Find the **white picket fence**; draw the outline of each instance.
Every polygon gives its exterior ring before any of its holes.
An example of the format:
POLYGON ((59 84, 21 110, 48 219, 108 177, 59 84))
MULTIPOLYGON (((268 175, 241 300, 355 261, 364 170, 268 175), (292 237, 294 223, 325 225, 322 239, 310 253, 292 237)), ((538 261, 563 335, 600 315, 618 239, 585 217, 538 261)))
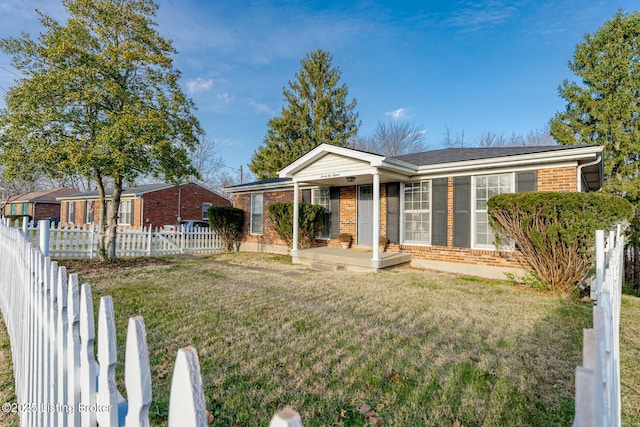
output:
POLYGON ((596 231, 596 277, 591 286, 591 298, 598 303, 593 309, 593 328, 583 330, 583 365, 576 368, 576 394, 574 426, 581 427, 617 427, 621 425, 620 370, 619 338, 622 283, 624 272, 624 239, 620 225, 616 232, 610 231, 607 240, 603 230, 596 231))
MULTIPOLYGON (((198 254, 222 252, 225 248, 220 238, 212 230, 202 229, 171 231, 166 231, 160 228, 144 227, 146 228, 122 228, 118 230, 116 241, 116 257, 133 257, 171 255, 187 253, 198 254)), ((98 229, 92 224, 87 227, 75 226, 52 226, 42 220, 36 223, 22 223, 23 234, 34 244, 40 240, 40 234, 48 233, 48 254, 53 258, 95 258, 98 253, 98 229)))
MULTIPOLYGON (((124 371, 127 402, 116 388, 115 375, 117 352, 113 301, 110 296, 101 297, 98 316, 98 326, 96 335, 91 288, 88 284, 80 285, 76 274, 67 274, 66 268, 46 257, 24 237, 22 230, 1 223, 0 228, 0 307, 10 339, 17 401, 3 404, 3 411, 19 412, 20 425, 24 427, 124 426, 128 427, 149 426, 149 410, 152 399, 150 366, 144 321, 139 315, 128 320, 124 371), (97 336, 97 361, 94 355, 94 344, 97 336)), ((191 346, 178 350, 171 386, 168 421, 170 427, 208 426, 204 394, 197 353, 191 346)), ((302 426, 300 416, 294 411, 286 408, 272 419, 270 426, 302 426)))

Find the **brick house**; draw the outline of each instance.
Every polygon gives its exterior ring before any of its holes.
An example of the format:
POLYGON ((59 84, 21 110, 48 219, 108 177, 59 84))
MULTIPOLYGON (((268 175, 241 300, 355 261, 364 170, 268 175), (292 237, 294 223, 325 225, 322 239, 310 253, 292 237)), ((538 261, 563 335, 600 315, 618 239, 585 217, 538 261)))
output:
POLYGON ((53 217, 60 217, 61 204, 56 198, 72 194, 76 194, 78 190, 74 188, 65 188, 61 187, 38 191, 30 192, 4 201, 3 212, 4 216, 10 218, 17 218, 26 217, 31 221, 37 221, 53 217))
MULTIPOLYGON (((389 239, 388 251, 410 253, 412 266, 459 272, 464 264, 474 264, 474 275, 502 278, 505 271, 517 272, 529 266, 525 258, 512 246, 496 248, 486 209, 486 199, 501 193, 533 191, 598 191, 603 185, 603 146, 496 147, 492 148, 453 148, 389 157, 330 145, 322 144, 281 170, 277 178, 228 187, 224 190, 233 195, 234 205, 246 211, 244 233, 241 239, 241 250, 287 253, 288 249, 275 233, 267 215, 267 206, 277 201, 294 201, 324 205, 327 212, 324 226, 316 241, 317 245, 340 246, 336 238, 341 233, 351 233, 355 245, 371 249, 371 266, 380 265, 380 252, 376 243, 381 235, 389 239)), ((290 250, 295 262, 298 249, 294 247, 290 250)))
MULTIPOLYGON (((207 219, 207 211, 210 206, 231 206, 231 200, 225 196, 195 183, 176 185, 162 183, 137 186, 123 189, 118 220, 119 225, 137 228, 144 226, 160 227, 166 224, 174 224, 181 220, 202 219, 207 219)), ((95 223, 100 216, 101 208, 97 190, 85 193, 79 193, 57 198, 61 203, 61 224, 85 225, 95 223)), ((111 195, 112 190, 106 189, 107 197, 111 195)))

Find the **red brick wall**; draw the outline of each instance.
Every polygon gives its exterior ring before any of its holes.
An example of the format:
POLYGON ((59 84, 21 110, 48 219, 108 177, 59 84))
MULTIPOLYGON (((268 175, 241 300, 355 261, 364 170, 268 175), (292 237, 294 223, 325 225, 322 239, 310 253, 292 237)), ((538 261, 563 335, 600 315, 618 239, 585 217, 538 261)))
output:
MULTIPOLYGON (((133 227, 147 226, 160 227, 166 224, 172 224, 178 222, 178 200, 180 199, 180 215, 182 220, 202 219, 202 207, 205 202, 218 206, 230 206, 231 202, 226 198, 196 184, 183 184, 180 190, 180 197, 177 186, 145 194, 140 198, 125 198, 121 200, 132 200, 132 209, 133 227), (141 212, 144 208, 144 218, 141 212)), ((85 217, 85 200, 64 202, 60 212, 61 223, 65 224, 67 215, 68 203, 75 203, 75 225, 83 225, 85 217)), ((102 208, 99 200, 94 200, 94 222, 98 223, 102 208)))
POLYGON ((30 203, 29 212, 32 216, 33 220, 37 221, 45 219, 52 216, 59 216, 61 208, 60 203, 36 203, 35 208, 35 214, 33 211, 33 203, 30 203))
MULTIPOLYGON (((419 259, 491 266, 518 268, 531 268, 522 253, 514 251, 504 252, 489 250, 453 247, 453 177, 448 177, 447 214, 448 219, 447 236, 447 246, 389 245, 387 250, 394 252, 401 251, 410 253, 414 259, 419 259)), ((266 216, 267 206, 274 201, 281 201, 290 202, 292 198, 292 191, 282 191, 264 194, 265 212, 264 236, 248 236, 250 208, 250 194, 238 195, 234 196, 235 206, 245 210, 245 232, 244 241, 280 245, 284 245, 271 229, 270 225, 266 216)), ((537 191, 576 191, 576 167, 567 167, 537 170, 537 191)), ((357 220, 356 216, 357 208, 357 186, 340 187, 340 233, 350 233, 356 242, 357 220)), ((386 185, 382 184, 380 192, 381 196, 380 207, 381 235, 385 235, 386 225, 386 185)), ((337 240, 330 240, 323 243, 332 246, 341 246, 337 240)))
POLYGON ((142 196, 142 207, 144 210, 144 218, 141 218, 139 207, 133 216, 138 227, 142 219, 144 227, 148 226, 159 227, 166 224, 172 224, 177 222, 179 216, 182 220, 203 219, 202 207, 204 203, 211 203, 215 206, 230 206, 231 202, 227 199, 201 186, 194 184, 185 184, 180 187, 180 191, 175 187, 148 193, 142 196))
POLYGON ((570 166, 568 167, 545 169, 541 169, 537 171, 537 191, 571 192, 577 192, 577 166, 570 166))
MULTIPOLYGON (((285 203, 289 203, 293 201, 293 190, 278 191, 263 192, 263 231, 262 235, 250 234, 251 226, 251 194, 238 194, 234 195, 234 207, 244 210, 244 222, 242 235, 240 240, 245 242, 266 244, 286 246, 286 243, 279 238, 268 216, 268 206, 274 203, 280 202, 285 203)), ((300 190, 299 195, 299 201, 301 201, 302 193, 300 190)))

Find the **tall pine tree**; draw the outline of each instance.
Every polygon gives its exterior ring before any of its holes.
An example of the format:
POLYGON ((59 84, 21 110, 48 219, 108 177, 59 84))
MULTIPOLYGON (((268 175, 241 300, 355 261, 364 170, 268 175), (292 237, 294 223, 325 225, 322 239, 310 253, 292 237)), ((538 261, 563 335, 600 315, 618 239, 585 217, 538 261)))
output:
POLYGON ((254 153, 249 165, 250 170, 260 179, 275 177, 278 171, 320 144, 324 143, 342 146, 346 146, 351 138, 357 134, 360 124, 357 113, 355 112, 356 100, 347 103, 348 90, 345 84, 339 85, 341 73, 340 69, 331 65, 332 57, 327 51, 319 50, 308 53, 301 62, 301 69, 296 75, 296 81, 289 81, 288 89, 283 90, 286 105, 282 107, 281 115, 273 118, 268 123, 268 131, 262 144, 254 153))
POLYGON ((557 114, 551 121, 551 134, 562 144, 597 144, 605 146, 604 164, 607 190, 625 196, 632 201, 638 201, 640 192, 640 12, 625 14, 621 10, 593 34, 585 35, 584 41, 578 44, 572 60, 569 64, 570 69, 581 79, 580 83, 564 81, 560 88, 560 95, 567 100, 566 110, 557 114))

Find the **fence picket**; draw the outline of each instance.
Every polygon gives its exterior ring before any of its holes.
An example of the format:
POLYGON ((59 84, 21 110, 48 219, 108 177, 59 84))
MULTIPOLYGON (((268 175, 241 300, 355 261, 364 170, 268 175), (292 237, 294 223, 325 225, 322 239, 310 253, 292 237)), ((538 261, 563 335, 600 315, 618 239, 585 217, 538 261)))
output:
POLYGON ((57 346, 56 350, 57 370, 56 382, 57 386, 57 396, 56 403, 60 409, 56 411, 59 426, 64 427, 68 425, 66 411, 62 410, 63 406, 68 402, 68 385, 66 381, 67 375, 66 369, 67 357, 66 353, 67 349, 68 322, 67 315, 67 273, 65 267, 61 266, 58 268, 57 291, 56 289, 58 313, 57 314, 57 328, 56 340, 57 346))
POLYGON ((117 350, 115 326, 115 317, 113 307, 113 302, 111 296, 103 296, 100 300, 98 319, 98 361, 99 365, 98 388, 98 392, 96 403, 97 420, 99 425, 113 426, 118 425, 118 393, 115 382, 115 367, 117 360, 117 350))
POLYGON ((198 357, 195 349, 191 347, 188 347, 179 349, 175 364, 171 387, 168 420, 168 427, 205 427, 208 425, 198 357))
POLYGON ((152 400, 151 385, 151 377, 149 359, 144 321, 140 315, 129 319, 126 343, 125 370, 125 386, 127 391, 128 401, 128 409, 125 421, 125 427, 149 427, 149 408, 152 400))
POLYGON ((79 427, 81 421, 78 406, 81 397, 80 368, 80 301, 78 277, 75 273, 69 276, 67 292, 67 315, 68 319, 67 338, 67 385, 68 393, 66 402, 69 408, 74 408, 68 419, 68 427, 79 427))
POLYGON ((96 424, 96 412, 82 409, 95 407, 96 401, 96 363, 94 355, 94 347, 95 333, 92 295, 90 287, 87 283, 81 286, 80 299, 80 345, 81 393, 79 407, 81 414, 81 423, 83 427, 94 427, 96 424))

